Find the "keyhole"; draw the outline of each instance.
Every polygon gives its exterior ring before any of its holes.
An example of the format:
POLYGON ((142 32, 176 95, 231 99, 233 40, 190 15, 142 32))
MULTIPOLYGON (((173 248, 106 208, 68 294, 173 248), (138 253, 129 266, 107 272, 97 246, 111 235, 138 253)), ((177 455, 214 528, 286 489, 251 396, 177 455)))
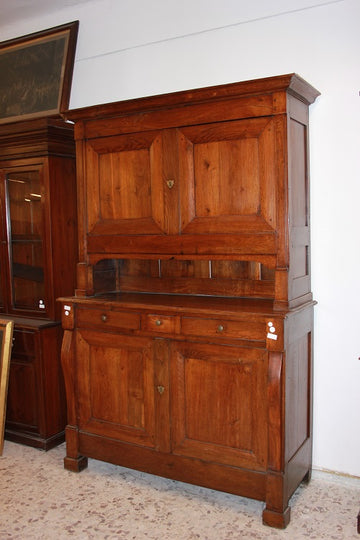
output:
POLYGON ((172 189, 174 185, 174 180, 169 180, 166 182, 169 189, 172 189))

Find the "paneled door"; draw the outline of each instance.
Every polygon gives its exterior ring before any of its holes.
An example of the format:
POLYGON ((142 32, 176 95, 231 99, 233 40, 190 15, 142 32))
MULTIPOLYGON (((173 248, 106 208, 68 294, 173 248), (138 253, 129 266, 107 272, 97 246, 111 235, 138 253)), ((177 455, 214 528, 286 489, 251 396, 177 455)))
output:
POLYGON ((267 457, 267 404, 266 400, 267 354, 264 350, 251 349, 194 343, 179 343, 173 342, 171 382, 172 392, 172 453, 202 459, 206 456, 212 462, 239 467, 246 467, 256 470, 265 470, 267 457))
POLYGON ((155 371, 152 339, 109 333, 103 333, 84 329, 77 331, 76 341, 77 355, 77 386, 79 409, 79 428, 95 434, 104 435, 111 438, 150 447, 156 447, 155 435, 156 427, 155 400, 155 371))

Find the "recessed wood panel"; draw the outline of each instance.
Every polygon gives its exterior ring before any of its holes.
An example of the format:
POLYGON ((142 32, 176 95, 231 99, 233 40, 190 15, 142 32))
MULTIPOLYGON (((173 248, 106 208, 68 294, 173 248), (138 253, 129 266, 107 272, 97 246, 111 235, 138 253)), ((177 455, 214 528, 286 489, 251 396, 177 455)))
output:
POLYGON ((259 210, 259 195, 260 191, 258 153, 258 147, 256 139, 245 139, 237 141, 220 141, 201 144, 196 144, 194 150, 194 166, 196 173, 196 217, 209 217, 226 215, 257 214, 259 210))
POLYGON ((100 214, 102 219, 107 220, 147 218, 151 216, 151 200, 149 197, 151 187, 150 168, 150 158, 148 149, 140 149, 138 150, 116 152, 100 155, 99 160, 99 175, 101 180, 106 179, 106 182, 101 182, 100 199, 100 214))
POLYGON ((154 132, 96 139, 87 143, 87 155, 88 161, 86 175, 86 190, 89 195, 87 211, 88 219, 88 230, 90 234, 104 234, 115 231, 120 235, 136 233, 147 234, 161 233, 164 225, 162 215, 163 199, 158 184, 162 180, 160 174, 161 169, 162 137, 154 132))
POLYGON ((289 345, 286 357, 286 375, 287 383, 286 396, 287 428, 286 455, 289 460, 306 440, 310 435, 310 424, 311 376, 310 372, 311 352, 311 335, 309 332, 289 345))
POLYGON ((261 470, 265 464, 267 443, 266 418, 266 400, 261 389, 266 382, 266 354, 262 351, 228 347, 224 349, 214 345, 186 344, 174 345, 174 361, 172 374, 173 402, 173 414, 172 437, 174 442, 173 453, 201 457, 206 454, 211 461, 238 466, 251 466, 261 470))
POLYGON ((195 202, 194 217, 188 225, 183 229, 184 233, 201 233, 238 232, 246 230, 272 230, 276 223, 276 217, 274 196, 276 193, 275 156, 272 121, 268 118, 253 119, 183 128, 182 132, 193 146, 193 170, 195 202))
POLYGON ((306 149, 307 141, 306 126, 291 119, 290 126, 290 142, 292 151, 290 153, 291 181, 290 188, 292 192, 290 197, 291 205, 290 214, 291 222, 294 227, 308 226, 308 202, 309 196, 308 189, 307 166, 307 160, 306 149))
POLYGON ((12 357, 9 378, 9 388, 7 402, 7 427, 11 429, 18 428, 25 426, 28 431, 37 431, 40 421, 39 417, 38 396, 37 394, 38 390, 36 382, 37 378, 36 369, 36 360, 33 358, 20 358, 12 357))
POLYGON ((154 409, 154 373, 153 358, 150 345, 150 340, 83 330, 77 334, 77 348, 79 352, 79 367, 77 384, 79 395, 79 403, 80 425, 94 433, 105 433, 110 437, 120 437, 129 442, 139 442, 150 447, 154 445, 155 414, 154 409))
POLYGON ((90 377, 92 381, 96 381, 96 386, 92 384, 91 408, 93 418, 112 423, 143 429, 145 424, 144 415, 144 391, 143 362, 140 351, 120 348, 93 346, 90 352, 90 377), (104 394, 108 396, 106 400, 102 399, 104 394), (113 381, 118 383, 114 386, 113 381))

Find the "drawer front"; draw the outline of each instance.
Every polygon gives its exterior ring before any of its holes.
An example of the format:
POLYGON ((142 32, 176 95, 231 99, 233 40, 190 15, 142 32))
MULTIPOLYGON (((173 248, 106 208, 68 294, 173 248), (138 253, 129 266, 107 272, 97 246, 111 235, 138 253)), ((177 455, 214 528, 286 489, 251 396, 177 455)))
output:
POLYGON ((179 328, 180 326, 179 321, 179 317, 175 316, 169 316, 154 314, 149 314, 143 316, 142 323, 142 330, 147 331, 172 334, 173 333, 179 333, 179 328))
POLYGON ((130 330, 137 330, 140 326, 140 316, 136 313, 120 312, 116 311, 95 309, 83 309, 79 308, 76 315, 77 321, 77 325, 80 327, 96 326, 98 328, 102 328, 130 330))
POLYGON ((260 340, 264 341, 266 336, 266 326, 261 322, 234 321, 222 319, 204 319, 189 317, 183 317, 181 323, 181 327, 183 335, 221 337, 220 338, 226 337, 238 339, 256 340, 260 340))

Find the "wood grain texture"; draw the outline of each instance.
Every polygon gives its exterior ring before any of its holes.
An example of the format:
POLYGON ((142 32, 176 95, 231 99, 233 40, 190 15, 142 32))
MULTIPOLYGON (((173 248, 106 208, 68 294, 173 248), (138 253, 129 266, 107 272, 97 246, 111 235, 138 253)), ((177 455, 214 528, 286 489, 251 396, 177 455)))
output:
POLYGON ((73 125, 58 118, 43 118, 35 120, 0 125, 0 235, 1 241, 0 308, 4 316, 15 321, 14 344, 11 365, 6 432, 6 438, 47 450, 63 441, 66 421, 66 408, 63 376, 60 364, 60 353, 62 336, 61 319, 61 305, 55 301, 60 295, 73 295, 76 285, 76 264, 78 260, 78 224, 75 167, 75 146, 73 134, 73 125))
POLYGON ((310 286, 309 242, 308 109, 319 93, 294 73, 283 76, 97 106, 66 113, 74 121, 79 160, 79 274, 77 296, 60 300, 75 307, 72 330, 76 344, 72 367, 65 361, 65 376, 70 382, 75 371, 74 394, 70 402, 75 404, 77 424, 68 428, 69 448, 64 467, 79 471, 83 458, 91 457, 180 480, 264 500, 263 523, 283 529, 290 521, 289 500, 294 490, 311 471, 312 335, 313 302, 310 286))

